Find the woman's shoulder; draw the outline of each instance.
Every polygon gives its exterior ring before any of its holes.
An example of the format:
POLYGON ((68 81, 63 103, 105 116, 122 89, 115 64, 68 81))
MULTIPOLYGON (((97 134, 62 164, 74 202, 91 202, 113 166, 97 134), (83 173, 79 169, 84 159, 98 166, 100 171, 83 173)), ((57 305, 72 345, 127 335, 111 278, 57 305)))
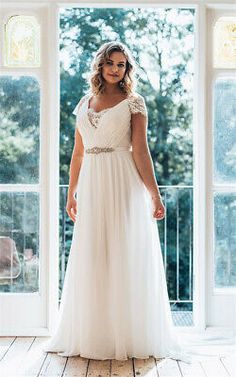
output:
POLYGON ((131 114, 140 113, 141 113, 146 116, 148 115, 145 100, 144 98, 140 93, 136 92, 131 92, 128 97, 129 109, 130 107, 131 114))
POLYGON ((77 115, 77 113, 79 109, 86 100, 88 97, 89 99, 90 93, 85 93, 87 94, 83 95, 77 103, 73 111, 72 110, 72 114, 77 115))

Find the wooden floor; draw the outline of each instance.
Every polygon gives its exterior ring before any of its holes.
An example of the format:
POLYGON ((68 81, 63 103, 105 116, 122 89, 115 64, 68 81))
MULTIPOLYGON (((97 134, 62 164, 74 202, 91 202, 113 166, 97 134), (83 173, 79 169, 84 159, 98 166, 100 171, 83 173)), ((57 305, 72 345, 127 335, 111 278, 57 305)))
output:
POLYGON ((61 357, 54 353, 47 353, 42 352, 42 347, 49 338, 45 337, 0 337, 0 377, 11 376, 17 377, 22 376, 34 377, 37 376, 48 376, 52 377, 56 376, 101 377, 115 376, 122 377, 130 376, 161 377, 224 377, 229 376, 236 377, 236 364, 235 355, 220 357, 210 356, 193 360, 192 364, 188 364, 184 362, 166 358, 162 360, 151 357, 145 360, 132 358, 126 361, 108 360, 102 361, 98 361, 75 356, 73 357, 61 357))

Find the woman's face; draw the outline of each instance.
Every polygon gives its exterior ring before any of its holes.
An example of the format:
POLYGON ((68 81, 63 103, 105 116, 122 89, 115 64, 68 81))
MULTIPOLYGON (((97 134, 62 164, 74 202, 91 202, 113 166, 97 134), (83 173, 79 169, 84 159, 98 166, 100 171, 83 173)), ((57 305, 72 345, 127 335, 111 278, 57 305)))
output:
POLYGON ((125 74, 126 66, 126 62, 127 60, 125 56, 122 52, 114 51, 110 56, 105 62, 102 68, 102 75, 106 82, 110 84, 118 84, 119 81, 122 80, 125 74))

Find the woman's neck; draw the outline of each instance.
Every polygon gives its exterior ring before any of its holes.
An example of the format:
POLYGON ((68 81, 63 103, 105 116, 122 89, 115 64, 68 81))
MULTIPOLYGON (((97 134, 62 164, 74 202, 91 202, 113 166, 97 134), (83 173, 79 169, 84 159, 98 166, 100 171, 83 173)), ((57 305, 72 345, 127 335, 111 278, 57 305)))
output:
POLYGON ((107 84, 107 86, 105 83, 105 89, 103 93, 103 95, 109 95, 107 96, 112 95, 121 94, 121 91, 118 85, 111 85, 107 84))

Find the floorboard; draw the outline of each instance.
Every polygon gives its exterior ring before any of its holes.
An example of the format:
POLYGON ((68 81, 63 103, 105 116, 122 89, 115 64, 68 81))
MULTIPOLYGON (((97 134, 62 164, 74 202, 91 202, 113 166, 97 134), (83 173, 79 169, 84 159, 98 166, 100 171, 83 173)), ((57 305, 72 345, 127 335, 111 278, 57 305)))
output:
POLYGON ((141 377, 236 377, 236 362, 235 355, 223 357, 220 355, 218 357, 210 355, 210 349, 208 344, 209 356, 196 356, 191 365, 181 361, 167 358, 163 359, 159 359, 152 357, 146 359, 130 358, 124 361, 114 360, 94 360, 78 356, 68 357, 63 357, 53 353, 47 353, 43 352, 43 347, 47 339, 43 337, 0 337, 0 377, 37 377, 41 376, 56 377, 141 377))

